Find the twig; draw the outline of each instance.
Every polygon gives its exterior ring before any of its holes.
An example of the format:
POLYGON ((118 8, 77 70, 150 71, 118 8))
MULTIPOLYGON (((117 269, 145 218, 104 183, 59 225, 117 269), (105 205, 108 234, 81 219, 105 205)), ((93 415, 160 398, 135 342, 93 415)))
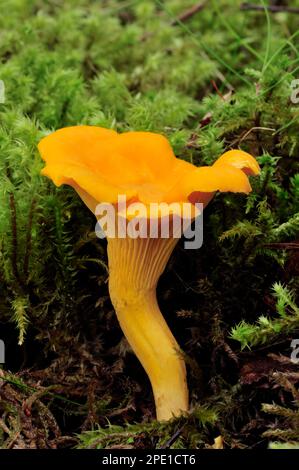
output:
POLYGON ((282 5, 272 5, 266 6, 247 3, 243 3, 240 7, 241 10, 246 11, 252 10, 259 11, 264 11, 266 8, 269 12, 274 13, 285 12, 299 14, 299 8, 286 6, 282 5))
POLYGON ((6 443, 4 446, 4 448, 10 449, 13 445, 19 436, 20 434, 20 430, 17 430, 13 433, 7 426, 4 421, 0 418, 0 427, 9 437, 8 441, 6 443))
POLYGON ((49 395, 49 392, 54 389, 54 390, 59 386, 57 385, 52 385, 45 388, 38 390, 37 390, 31 395, 23 402, 23 410, 28 410, 30 413, 34 403, 45 395, 49 395))
POLYGON ((164 445, 161 446, 160 449, 166 449, 170 448, 170 447, 180 436, 185 426, 185 424, 177 430, 164 445))
MULTIPOLYGON (((170 24, 171 26, 175 26, 177 23, 181 23, 185 22, 193 16, 204 8, 207 2, 206 1, 195 5, 189 9, 185 11, 176 18, 173 19, 170 24)), ((140 41, 144 41, 153 36, 152 32, 147 31, 141 36, 140 41)))
POLYGON ((260 130, 263 131, 268 131, 275 132, 275 129, 271 128, 263 127, 255 127, 255 126, 253 127, 247 131, 246 131, 240 136, 231 143, 231 146, 233 146, 236 144, 240 144, 254 131, 260 130))
POLYGON ((213 86, 213 87, 220 98, 224 101, 225 101, 225 99, 223 95, 220 91, 215 81, 213 79, 211 82, 213 86))
POLYGON ((10 436, 11 435, 11 431, 10 430, 3 420, 0 417, 0 427, 4 432, 10 436))
POLYGON ((172 21, 171 25, 173 25, 177 23, 178 22, 184 22, 191 18, 193 16, 204 8, 207 2, 206 1, 195 5, 189 9, 185 11, 177 18, 172 21))

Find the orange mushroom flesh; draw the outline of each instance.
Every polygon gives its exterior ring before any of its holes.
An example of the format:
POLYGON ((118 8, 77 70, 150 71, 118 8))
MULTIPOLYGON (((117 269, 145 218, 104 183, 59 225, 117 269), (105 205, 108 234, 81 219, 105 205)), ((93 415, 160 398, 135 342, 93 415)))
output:
MULTIPOLYGON (((46 164, 42 172, 58 186, 65 184, 71 185, 94 214, 99 203, 111 203, 116 207, 119 195, 125 195, 128 202, 141 202, 147 208, 153 203, 202 203, 205 207, 217 191, 224 191, 248 193, 252 190, 247 175, 258 175, 260 166, 251 155, 240 150, 232 150, 224 154, 210 167, 198 167, 176 158, 167 139, 161 135, 147 132, 130 132, 119 134, 112 130, 89 126, 76 126, 58 130, 44 138, 39 144, 39 151, 46 164)), ((160 311, 156 296, 157 283, 178 240, 175 236, 153 238, 149 236, 136 238, 112 236, 108 232, 109 291, 121 328, 148 375, 152 386, 158 420, 167 420, 188 410, 189 405, 185 363, 179 347, 160 311)), ((121 216, 126 226, 130 218, 125 211, 121 216)), ((158 225, 162 226, 163 214, 158 213, 158 225)), ((174 215, 169 215, 170 224, 174 215)))

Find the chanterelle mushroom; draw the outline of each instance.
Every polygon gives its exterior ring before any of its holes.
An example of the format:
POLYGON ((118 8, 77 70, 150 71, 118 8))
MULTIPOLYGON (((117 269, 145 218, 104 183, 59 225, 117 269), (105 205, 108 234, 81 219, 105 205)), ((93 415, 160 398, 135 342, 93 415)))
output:
MULTIPOLYGON (((130 132, 119 134, 112 130, 89 126, 77 126, 58 130, 43 139, 39 144, 39 150, 46 164, 41 173, 52 179, 56 185, 67 184, 73 186, 87 206, 94 212, 98 203, 102 202, 116 204, 120 195, 126 195, 127 201, 144 203, 148 207, 149 203, 200 202, 206 205, 217 191, 225 191, 249 193, 251 188, 247 175, 255 175, 259 173, 259 165, 251 155, 239 150, 233 150, 224 154, 210 167, 198 167, 176 158, 167 139, 161 135, 147 132, 130 132)), ((188 410, 188 394, 185 365, 177 343, 170 331, 160 311, 156 297, 156 289, 157 283, 178 240, 174 237, 166 238, 159 237, 131 238, 110 237, 108 233, 109 285, 110 296, 120 324, 126 337, 150 378, 154 395, 158 420, 166 420, 188 410)))

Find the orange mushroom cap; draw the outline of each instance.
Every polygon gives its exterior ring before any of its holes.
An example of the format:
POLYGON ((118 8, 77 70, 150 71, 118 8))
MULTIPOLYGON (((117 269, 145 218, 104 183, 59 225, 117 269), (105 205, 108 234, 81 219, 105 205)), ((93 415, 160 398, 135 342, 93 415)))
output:
POLYGON ((126 195, 127 199, 148 204, 152 202, 187 202, 192 193, 213 193, 217 191, 225 191, 249 193, 251 188, 247 175, 254 175, 259 173, 259 166, 255 159, 247 153, 239 150, 232 150, 224 154, 211 166, 199 167, 178 158, 174 154, 169 142, 164 136, 149 132, 134 132, 118 133, 113 130, 92 126, 75 126, 61 129, 43 138, 38 146, 40 153, 46 164, 41 173, 51 178, 56 185, 68 184, 97 202, 104 202, 116 203, 119 194, 126 195))

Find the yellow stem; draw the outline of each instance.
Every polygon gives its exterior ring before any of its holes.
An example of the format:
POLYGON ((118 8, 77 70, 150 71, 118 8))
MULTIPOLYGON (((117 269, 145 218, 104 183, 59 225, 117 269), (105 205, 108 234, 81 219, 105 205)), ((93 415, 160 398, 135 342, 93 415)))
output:
POLYGON ((108 239, 109 277, 109 292, 121 327, 132 348, 149 376, 153 390, 158 420, 168 420, 173 416, 177 416, 183 411, 188 410, 188 391, 186 381, 186 370, 184 361, 178 345, 170 331, 160 311, 156 297, 156 288, 158 280, 163 271, 178 239, 128 238, 108 239))

